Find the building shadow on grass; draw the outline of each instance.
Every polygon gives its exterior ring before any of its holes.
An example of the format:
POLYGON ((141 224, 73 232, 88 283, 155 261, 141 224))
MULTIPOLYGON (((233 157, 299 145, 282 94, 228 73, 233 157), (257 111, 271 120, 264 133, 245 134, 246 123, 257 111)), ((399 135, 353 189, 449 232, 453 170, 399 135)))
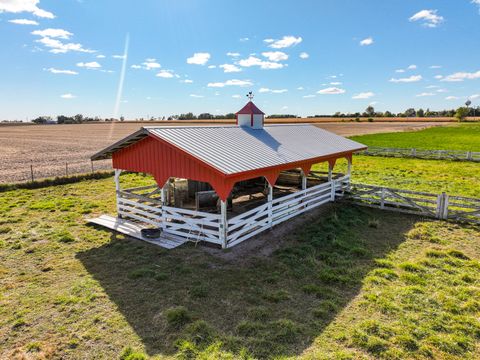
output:
POLYGON ((110 243, 78 254, 78 258, 103 288, 125 318, 141 338, 148 354, 173 354, 179 351, 200 352, 213 342, 221 342, 224 350, 237 354, 245 348, 249 354, 259 358, 278 356, 295 356, 301 354, 336 316, 360 291, 364 277, 377 266, 375 260, 383 258, 405 240, 405 235, 420 218, 339 204, 320 216, 312 216, 297 220, 300 225, 287 235, 277 236, 282 233, 273 229, 265 243, 281 244, 267 256, 257 249, 249 254, 238 247, 225 252, 187 245, 173 250, 165 250, 152 245, 113 234, 110 243), (240 258, 234 256, 237 250, 240 258))

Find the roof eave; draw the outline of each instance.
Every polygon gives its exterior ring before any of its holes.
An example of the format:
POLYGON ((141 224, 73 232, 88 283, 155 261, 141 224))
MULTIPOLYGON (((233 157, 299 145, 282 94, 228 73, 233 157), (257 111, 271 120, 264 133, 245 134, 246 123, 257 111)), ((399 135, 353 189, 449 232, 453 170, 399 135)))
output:
POLYGON ((140 140, 149 135, 149 131, 142 127, 141 129, 130 135, 120 140, 100 151, 91 156, 91 161, 103 160, 111 158, 113 153, 114 152, 126 147, 140 140))

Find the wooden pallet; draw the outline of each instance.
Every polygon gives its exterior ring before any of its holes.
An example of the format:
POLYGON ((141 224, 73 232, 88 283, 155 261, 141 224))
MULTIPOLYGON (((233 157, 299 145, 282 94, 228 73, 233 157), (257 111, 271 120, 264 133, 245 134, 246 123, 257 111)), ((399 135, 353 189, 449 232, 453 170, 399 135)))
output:
POLYGON ((107 215, 103 215, 99 217, 91 219, 87 219, 88 223, 96 224, 137 239, 168 249, 173 249, 183 244, 188 241, 187 239, 169 234, 163 234, 157 239, 144 238, 141 234, 142 227, 137 224, 130 221, 121 219, 107 215))

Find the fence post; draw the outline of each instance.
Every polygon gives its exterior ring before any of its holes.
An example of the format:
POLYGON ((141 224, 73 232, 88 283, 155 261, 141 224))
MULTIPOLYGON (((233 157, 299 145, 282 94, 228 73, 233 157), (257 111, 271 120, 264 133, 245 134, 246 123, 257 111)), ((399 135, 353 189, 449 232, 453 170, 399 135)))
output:
POLYGON ((222 243, 222 247, 223 249, 227 248, 228 235, 228 231, 227 227, 228 223, 227 216, 227 201, 221 200, 221 216, 219 224, 219 229, 220 233, 219 236, 222 243))
POLYGON ((66 171, 66 175, 68 178, 68 163, 67 161, 65 167, 66 171))
POLYGON ((467 155, 466 158, 468 161, 472 161, 472 151, 467 151, 467 155))
POLYGON ((273 222, 272 202, 273 200, 273 186, 268 183, 269 187, 268 198, 268 223, 270 228, 272 228, 273 222))
POLYGON ((34 175, 33 168, 33 164, 31 164, 30 167, 31 177, 31 181, 34 182, 34 175))
POLYGON ((437 197, 437 201, 436 216, 434 216, 438 219, 442 219, 443 213, 443 194, 439 194, 437 197))
POLYGON ((94 167, 93 160, 91 160, 91 172, 94 173, 94 167))
POLYGON ((335 201, 336 183, 337 180, 333 180, 330 182, 331 186, 331 192, 330 201, 333 202, 335 201))
POLYGON ((417 149, 413 148, 411 150, 411 155, 412 157, 416 157, 416 150, 417 149))
POLYGON ((380 208, 383 209, 384 209, 385 205, 385 189, 383 186, 381 189, 381 201, 380 208))
POLYGON ((448 194, 447 194, 444 192, 442 193, 443 197, 443 207, 442 218, 445 220, 449 219, 448 218, 448 214, 449 198, 448 194))

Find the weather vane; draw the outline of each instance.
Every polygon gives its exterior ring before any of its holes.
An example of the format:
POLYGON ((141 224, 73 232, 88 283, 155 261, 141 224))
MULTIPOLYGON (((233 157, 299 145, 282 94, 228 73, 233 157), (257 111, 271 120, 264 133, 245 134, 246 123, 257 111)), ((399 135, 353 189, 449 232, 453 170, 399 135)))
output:
POLYGON ((248 97, 251 102, 254 96, 251 90, 246 96, 248 97))

